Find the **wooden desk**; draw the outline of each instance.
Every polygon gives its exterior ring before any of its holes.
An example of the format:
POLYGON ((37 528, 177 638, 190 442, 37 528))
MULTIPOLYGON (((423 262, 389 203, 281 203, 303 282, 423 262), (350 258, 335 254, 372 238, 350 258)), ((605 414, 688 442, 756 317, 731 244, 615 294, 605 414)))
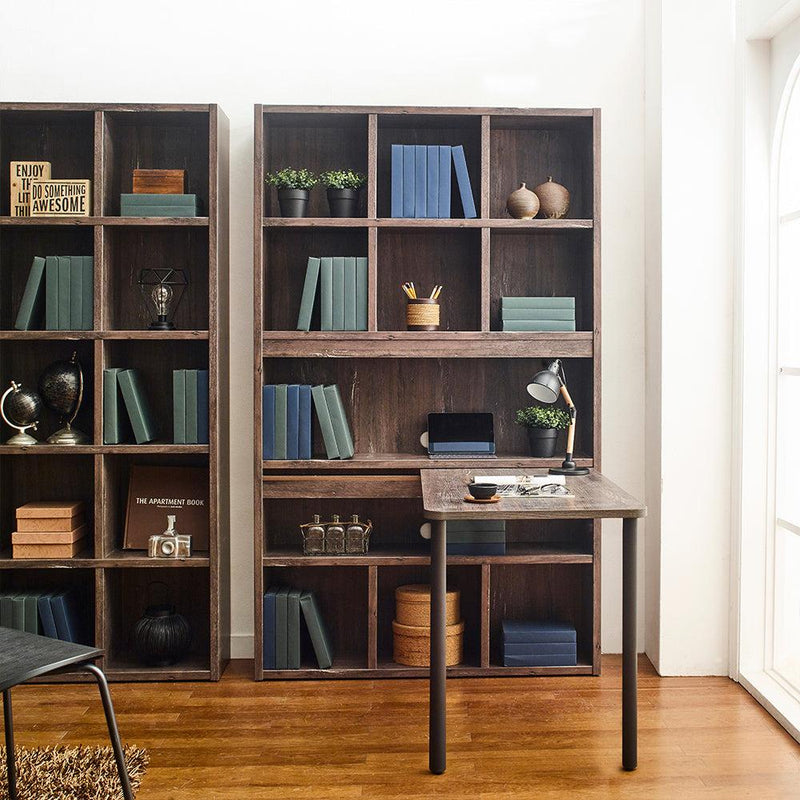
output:
POLYGON ((444 773, 446 766, 446 676, 445 655, 446 523, 448 519, 580 519, 622 518, 623 538, 623 666, 622 689, 622 764, 627 771, 637 767, 636 572, 636 547, 637 519, 646 516, 646 507, 596 471, 591 471, 588 476, 567 477, 567 485, 574 497, 533 497, 503 498, 496 504, 476 504, 463 501, 469 481, 474 474, 513 475, 520 471, 494 469, 489 461, 483 470, 427 468, 420 470, 425 518, 434 521, 431 544, 431 644, 429 738, 429 769, 436 774, 444 773))

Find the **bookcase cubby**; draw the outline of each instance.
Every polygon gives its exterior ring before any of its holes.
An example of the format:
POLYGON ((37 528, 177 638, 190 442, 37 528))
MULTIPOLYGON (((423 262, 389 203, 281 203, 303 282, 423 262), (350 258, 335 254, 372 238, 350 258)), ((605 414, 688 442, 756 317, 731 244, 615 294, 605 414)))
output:
MULTIPOLYGON (((431 467, 465 467, 484 474, 500 467, 528 470, 561 464, 565 442, 562 434, 555 459, 531 458, 525 430, 514 423, 515 410, 533 404, 525 389, 534 374, 553 358, 561 358, 579 415, 575 449, 577 464, 600 468, 600 112, 596 109, 554 109, 278 106, 255 107, 254 211, 255 377, 255 678, 426 677, 426 669, 405 667, 392 662, 393 589, 405 583, 428 582, 430 544, 418 534, 423 517, 419 470, 431 467), (315 414, 311 460, 263 461, 262 386, 283 383, 339 385, 355 444, 353 459, 327 460, 315 414), (451 219, 391 218, 391 144, 463 145, 478 217, 465 220, 457 180, 451 179, 451 219), (307 659, 299 670, 263 670, 263 591, 272 584, 314 589, 334 643, 333 668, 320 671, 307 659), (308 332, 295 330, 308 257, 313 255, 366 255, 368 259, 368 331, 320 331, 318 303, 308 332), (288 166, 313 169, 352 168, 368 174, 358 217, 330 218, 323 188, 312 189, 307 218, 280 218, 275 190, 264 183, 266 172, 288 166), (431 462, 419 441, 430 411, 489 411, 494 414, 497 460, 431 462), (576 332, 503 332, 500 309, 502 296, 572 296, 576 304, 576 332), (371 519, 374 527, 368 554, 304 556, 299 526, 314 516, 371 519), (507 196, 524 181, 532 188, 551 177, 571 190, 571 208, 564 219, 511 220, 505 209, 507 196), (443 283, 440 329, 421 332, 407 330, 402 282, 413 281, 422 294, 443 283)), ((465 634, 463 663, 448 670, 454 676, 600 673, 600 527, 590 520, 507 523, 505 555, 449 555, 448 582, 461 590, 465 634), (502 618, 546 618, 555 614, 577 626, 579 659, 576 667, 504 668, 499 653, 502 618)))
POLYGON ((13 432, 4 425, 0 447, 0 582, 26 592, 79 587, 94 635, 92 643, 107 650, 103 666, 111 680, 217 680, 229 655, 229 593, 227 588, 229 479, 228 474, 228 121, 217 105, 157 105, 0 103, 0 278, 6 288, 0 298, 0 392, 13 380, 35 390, 43 368, 55 360, 68 360, 75 351, 84 373, 83 401, 74 425, 89 436, 89 443, 70 447, 43 443, 61 424, 55 414, 45 409, 36 436, 41 443, 27 448, 3 444, 13 432), (132 464, 205 467, 209 476, 209 549, 184 560, 150 559, 144 551, 123 550, 128 484, 132 464), (94 326, 88 331, 14 330, 14 323, 34 255, 92 255, 94 259, 94 326), (70 559, 14 559, 10 550, 16 508, 31 500, 78 499, 85 501, 89 535, 85 551, 70 559), (13 160, 50 160, 53 178, 89 178, 92 182, 92 217, 10 217, 9 162, 13 160), (157 441, 147 444, 103 444, 103 370, 113 367, 137 368, 160 432, 157 441), (150 588, 165 583, 167 594, 192 626, 193 642, 189 657, 169 667, 153 668, 138 662, 130 634, 147 605, 150 588), (186 170, 186 192, 200 196, 204 216, 191 218, 120 218, 119 194, 131 192, 134 168, 176 168, 186 170), (209 444, 193 445, 173 444, 172 369, 209 370, 209 444), (175 330, 150 331, 137 280, 140 269, 147 267, 184 269, 190 282, 174 317, 175 330))

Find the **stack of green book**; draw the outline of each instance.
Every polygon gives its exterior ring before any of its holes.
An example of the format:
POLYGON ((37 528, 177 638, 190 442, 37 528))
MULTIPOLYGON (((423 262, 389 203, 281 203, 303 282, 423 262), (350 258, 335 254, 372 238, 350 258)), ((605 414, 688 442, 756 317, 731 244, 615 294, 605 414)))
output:
POLYGON ((173 443, 178 444, 209 444, 209 370, 188 370, 173 370, 173 443))
POLYGON ((536 331, 575 331, 575 297, 501 297, 503 332, 536 331))
POLYGON ((320 331, 366 331, 368 307, 368 263, 366 257, 309 257, 296 330, 309 331, 319 282, 320 331))
POLYGON ((140 374, 136 369, 109 368, 104 370, 103 377, 103 444, 119 444, 127 441, 132 431, 136 444, 144 444, 155 440, 158 435, 158 427, 147 397, 140 374))
POLYGON ((324 670, 332 666, 332 648, 325 625, 313 592, 283 587, 270 587, 264 595, 263 600, 264 623, 263 628, 263 653, 264 669, 299 669, 301 665, 301 613, 304 620, 319 668, 324 670))
POLYGON ((138 193, 128 194, 122 193, 120 197, 120 215, 136 217, 195 217, 199 215, 200 206, 197 194, 154 194, 138 193))

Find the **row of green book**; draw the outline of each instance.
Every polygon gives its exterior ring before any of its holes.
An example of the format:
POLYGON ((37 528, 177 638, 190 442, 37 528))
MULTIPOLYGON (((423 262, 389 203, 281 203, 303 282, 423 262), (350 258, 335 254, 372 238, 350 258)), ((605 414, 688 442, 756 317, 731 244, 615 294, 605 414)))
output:
POLYGON ((103 371, 103 444, 119 444, 128 441, 132 433, 137 445, 154 441, 158 435, 158 427, 144 388, 140 373, 136 369, 110 368, 103 371))
POLYGON ((501 297, 501 312, 504 331, 576 331, 575 317, 575 297, 501 297))
POLYGON ((38 330, 91 330, 93 326, 93 256, 36 256, 33 260, 18 311, 14 327, 19 331, 38 330))
POLYGON ((173 371, 173 443, 178 444, 209 444, 209 370, 185 369, 173 371))
POLYGON ((136 217, 197 217, 200 210, 200 202, 196 194, 178 194, 124 193, 120 196, 120 215, 136 217))
POLYGON ((83 643, 86 639, 80 623, 79 602, 75 593, 70 590, 55 592, 41 592, 7 593, 0 596, 0 626, 75 643, 83 643))
POLYGON ((302 650, 301 635, 301 614, 304 621, 317 662, 320 669, 329 669, 332 664, 332 649, 328 633, 313 592, 283 587, 270 587, 263 596, 263 655, 264 669, 299 669, 301 665, 302 650))
POLYGON ((310 331, 317 289, 319 283, 320 331, 367 331, 368 287, 368 263, 366 257, 309 257, 298 317, 297 330, 310 331))

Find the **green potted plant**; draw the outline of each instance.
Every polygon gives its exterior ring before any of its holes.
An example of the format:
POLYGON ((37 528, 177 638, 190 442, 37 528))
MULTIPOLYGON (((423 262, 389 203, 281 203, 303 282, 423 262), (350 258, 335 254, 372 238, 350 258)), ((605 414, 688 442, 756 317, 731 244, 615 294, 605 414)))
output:
POLYGON ((567 429, 570 423, 570 415, 566 410, 554 407, 532 406, 517 411, 515 420, 517 424, 527 428, 530 447, 531 456, 547 458, 554 456, 558 432, 567 429))
POLYGON ((360 188, 365 184, 367 178, 363 174, 349 170, 336 170, 323 172, 320 176, 320 180, 327 189, 327 195, 330 211, 332 217, 353 217, 357 215, 360 188))
POLYGON ((267 185, 276 186, 279 204, 282 216, 287 217, 306 217, 310 189, 318 183, 318 176, 306 169, 295 169, 290 166, 273 173, 267 173, 265 180, 267 185))

